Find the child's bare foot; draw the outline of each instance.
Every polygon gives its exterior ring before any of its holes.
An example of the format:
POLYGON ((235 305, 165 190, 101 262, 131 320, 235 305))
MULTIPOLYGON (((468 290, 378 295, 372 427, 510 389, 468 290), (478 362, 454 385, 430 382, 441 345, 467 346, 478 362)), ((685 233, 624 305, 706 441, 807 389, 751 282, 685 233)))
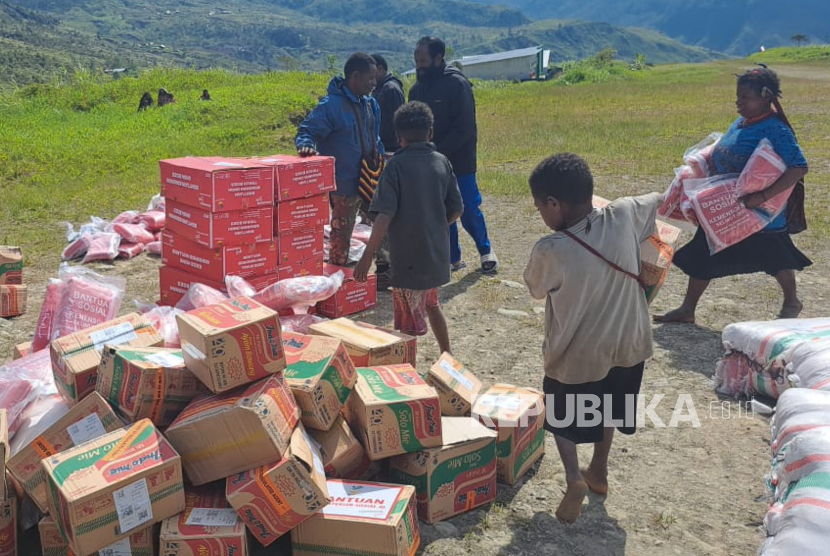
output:
POLYGON ((803 308, 803 304, 798 300, 795 304, 784 304, 778 316, 779 319, 783 319, 796 318, 798 317, 803 308))
POLYGON ((605 496, 608 492, 608 488, 607 475, 603 475, 596 473, 590 468, 584 468, 580 470, 582 476, 590 491, 598 495, 605 496))
POLYGON ((655 322, 668 323, 682 323, 695 324, 695 316, 694 311, 689 311, 681 307, 662 315, 656 315, 652 318, 655 322))
POLYGON ((579 481, 569 484, 562 500, 555 514, 558 520, 564 524, 573 524, 580 515, 583 502, 588 492, 589 488, 587 484, 583 481, 579 481))

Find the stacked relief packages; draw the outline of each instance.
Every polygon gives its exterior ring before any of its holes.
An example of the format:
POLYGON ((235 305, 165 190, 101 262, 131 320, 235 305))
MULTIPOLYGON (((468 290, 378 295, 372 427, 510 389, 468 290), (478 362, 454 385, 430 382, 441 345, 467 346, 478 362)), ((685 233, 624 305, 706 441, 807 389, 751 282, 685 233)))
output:
POLYGON ((676 170, 676 177, 667 190, 665 203, 658 209, 658 214, 673 221, 684 221, 703 227, 711 253, 715 254, 761 230, 776 218, 786 205, 792 189, 785 190, 754 209, 746 209, 739 199, 746 195, 762 191, 774 183, 786 171, 786 166, 767 139, 761 140, 740 174, 727 174, 710 176, 710 157, 721 135, 713 133, 705 140, 688 151, 684 158, 687 163, 676 170))

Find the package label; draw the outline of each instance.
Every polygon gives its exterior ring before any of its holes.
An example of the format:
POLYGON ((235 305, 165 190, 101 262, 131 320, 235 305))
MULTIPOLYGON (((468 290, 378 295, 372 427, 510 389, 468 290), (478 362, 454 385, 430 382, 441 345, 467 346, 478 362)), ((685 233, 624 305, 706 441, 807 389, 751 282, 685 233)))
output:
POLYGON ((93 413, 67 428, 67 432, 72 440, 74 445, 79 445, 89 440, 103 436, 107 432, 100 418, 97 414, 93 413))
POLYGON ((121 532, 128 532, 152 520, 152 505, 146 480, 144 479, 116 491, 113 494, 121 532))

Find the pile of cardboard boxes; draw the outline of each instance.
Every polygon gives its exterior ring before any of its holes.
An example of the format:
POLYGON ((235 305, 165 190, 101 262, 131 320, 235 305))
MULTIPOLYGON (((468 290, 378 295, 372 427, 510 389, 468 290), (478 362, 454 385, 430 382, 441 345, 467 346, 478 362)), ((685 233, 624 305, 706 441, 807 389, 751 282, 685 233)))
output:
POLYGON ((27 288, 23 283, 23 258, 22 251, 19 247, 7 246, 0 246, 0 317, 5 318, 18 316, 26 312, 27 294, 27 288))
POLYGON ((68 409, 25 437, 32 438, 8 459, 6 412, 0 412, 0 448, 13 488, 0 490, 0 555, 14 554, 18 501, 27 497, 43 515, 38 527, 44 554, 105 555, 154 554, 156 542, 162 556, 247 556, 254 542, 266 547, 289 534, 294 554, 414 554, 420 542, 418 521, 433 523, 495 501, 498 481, 514 484, 544 452, 544 401, 538 391, 499 384, 487 390, 465 366, 445 353, 423 377, 415 370, 416 340, 412 337, 343 318, 311 325, 310 335, 281 332, 278 314, 250 298, 238 297, 178 315, 182 349, 165 349, 158 334, 135 314, 53 341, 50 347, 54 374, 68 409))

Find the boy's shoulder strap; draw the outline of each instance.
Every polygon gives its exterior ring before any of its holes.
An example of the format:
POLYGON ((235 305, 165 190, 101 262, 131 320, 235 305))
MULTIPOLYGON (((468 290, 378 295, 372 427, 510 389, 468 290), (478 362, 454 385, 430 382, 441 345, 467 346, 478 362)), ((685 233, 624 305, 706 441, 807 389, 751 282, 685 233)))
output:
POLYGON ((568 230, 562 230, 562 233, 575 241, 592 254, 603 261, 616 271, 620 272, 637 281, 640 286, 645 290, 647 289, 646 284, 641 280, 640 276, 624 269, 615 263, 609 260, 587 243, 568 230))

